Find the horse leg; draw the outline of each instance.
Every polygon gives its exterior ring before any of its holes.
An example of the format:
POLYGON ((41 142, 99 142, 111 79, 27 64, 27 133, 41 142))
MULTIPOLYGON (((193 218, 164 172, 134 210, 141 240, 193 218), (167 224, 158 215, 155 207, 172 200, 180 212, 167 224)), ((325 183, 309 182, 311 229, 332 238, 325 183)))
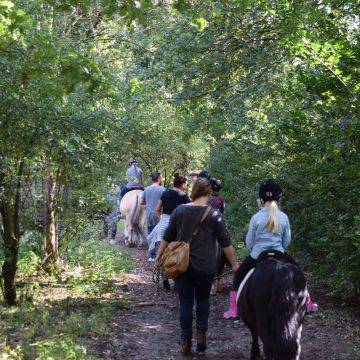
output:
POLYGON ((143 227, 141 228, 140 239, 140 243, 139 247, 145 249, 149 247, 147 241, 146 242, 147 237, 147 233, 145 227, 143 227))
POLYGON ((256 360, 260 359, 260 351, 258 339, 258 335, 256 330, 254 329, 250 329, 252 337, 251 352, 251 360, 256 360))
POLYGON ((126 215, 123 215, 123 221, 122 219, 124 226, 124 242, 126 246, 130 245, 128 243, 129 235, 127 225, 126 215))
POLYGON ((217 278, 221 275, 225 262, 223 258, 225 256, 219 244, 216 241, 216 249, 215 247, 216 255, 216 277, 214 281, 213 282, 211 289, 211 295, 216 295, 218 291, 219 287, 219 282, 221 281, 217 278))
POLYGON ((136 247, 137 242, 136 241, 136 235, 134 230, 132 226, 132 224, 130 228, 128 231, 129 235, 128 242, 128 246, 131 248, 136 247))
POLYGON ((215 279, 212 284, 211 290, 210 294, 212 295, 216 295, 218 291, 219 285, 219 279, 215 279))
POLYGON ((142 248, 148 248, 147 236, 146 221, 146 209, 145 205, 141 205, 139 219, 140 234, 138 235, 140 236, 139 243, 139 247, 142 248))
POLYGON ((131 218, 130 214, 127 214, 126 219, 127 238, 127 245, 130 247, 134 247, 135 245, 133 240, 134 236, 133 232, 133 227, 131 222, 131 218))

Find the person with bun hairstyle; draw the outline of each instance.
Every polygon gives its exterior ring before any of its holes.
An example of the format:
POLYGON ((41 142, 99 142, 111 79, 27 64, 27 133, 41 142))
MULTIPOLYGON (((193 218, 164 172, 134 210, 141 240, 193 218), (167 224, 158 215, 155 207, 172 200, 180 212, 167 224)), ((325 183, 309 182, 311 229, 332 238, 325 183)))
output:
MULTIPOLYGON (((247 248, 250 252, 250 255, 246 257, 239 268, 234 275, 232 289, 229 296, 229 309, 224 314, 224 318, 238 317, 238 311, 236 301, 237 292, 240 285, 249 271, 255 267, 257 259, 262 252, 267 251, 277 251, 284 253, 286 248, 289 246, 291 239, 291 233, 289 220, 287 215, 279 209, 279 204, 282 194, 282 189, 274 180, 266 180, 260 184, 259 193, 260 204, 261 208, 257 213, 253 215, 250 221, 245 243, 247 248)), ((308 294, 307 303, 308 311, 315 311, 316 304, 311 303, 310 297, 308 294)), ((295 263, 295 261, 287 254, 285 254, 288 262, 295 263)))
MULTIPOLYGON (((156 248, 158 244, 162 239, 166 228, 168 225, 171 214, 177 206, 191 202, 188 196, 185 192, 187 185, 187 178, 177 173, 174 173, 173 188, 163 191, 158 202, 156 206, 156 216, 160 220, 148 237, 148 243, 150 244, 149 251, 152 254, 156 253, 156 248)), ((163 277, 163 285, 166 290, 170 290, 169 281, 163 277)))
POLYGON ((175 285, 177 289, 180 304, 179 315, 181 334, 181 353, 186 356, 191 355, 192 339, 193 307, 196 302, 197 351, 202 352, 206 351, 206 332, 208 328, 208 321, 210 308, 209 299, 213 278, 216 273, 216 259, 215 242, 218 241, 235 272, 239 266, 221 213, 209 208, 207 204, 211 189, 209 179, 198 177, 192 186, 192 202, 177 207, 171 214, 170 221, 160 245, 156 260, 158 264, 162 255, 169 243, 175 241, 187 241, 191 238, 190 247, 190 265, 187 271, 175 279, 175 285), (209 211, 202 223, 196 236, 192 236, 192 232, 199 224, 206 211, 209 211))
POLYGON ((171 215, 172 211, 179 205, 184 204, 190 202, 189 198, 185 191, 187 187, 188 179, 184 176, 179 175, 181 174, 175 173, 173 183, 173 189, 168 189, 164 192, 163 192, 157 205, 156 210, 159 219, 163 213, 164 214, 171 215))
POLYGON ((223 215, 225 208, 225 199, 220 194, 221 186, 221 182, 220 180, 215 178, 211 178, 210 180, 211 188, 212 191, 210 196, 209 197, 208 205, 215 209, 218 209, 223 215))

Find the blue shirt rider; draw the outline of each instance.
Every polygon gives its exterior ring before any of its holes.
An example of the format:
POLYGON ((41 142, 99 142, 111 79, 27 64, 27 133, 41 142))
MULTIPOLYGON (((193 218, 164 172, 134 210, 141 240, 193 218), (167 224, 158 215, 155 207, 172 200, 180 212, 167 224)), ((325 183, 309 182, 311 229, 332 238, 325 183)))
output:
POLYGON ((127 185, 123 188, 120 195, 122 197, 129 191, 137 189, 144 190, 144 184, 143 173, 142 169, 138 166, 138 160, 135 156, 131 156, 128 162, 129 167, 126 172, 127 185))

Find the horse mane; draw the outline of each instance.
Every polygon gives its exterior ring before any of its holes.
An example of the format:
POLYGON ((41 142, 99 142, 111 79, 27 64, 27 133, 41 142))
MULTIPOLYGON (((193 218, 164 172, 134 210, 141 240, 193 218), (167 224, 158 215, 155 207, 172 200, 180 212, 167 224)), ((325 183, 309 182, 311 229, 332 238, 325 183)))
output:
POLYGON ((302 323, 305 313, 306 291, 306 285, 304 288, 304 276, 299 268, 295 265, 276 260, 272 290, 269 306, 271 310, 272 314, 271 330, 274 335, 273 352, 274 359, 296 359, 300 351, 299 344, 302 327, 302 323))

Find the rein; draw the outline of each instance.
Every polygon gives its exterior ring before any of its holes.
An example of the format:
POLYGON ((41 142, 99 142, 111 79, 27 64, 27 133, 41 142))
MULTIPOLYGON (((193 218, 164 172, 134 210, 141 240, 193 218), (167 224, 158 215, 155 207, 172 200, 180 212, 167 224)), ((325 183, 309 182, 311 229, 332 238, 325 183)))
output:
POLYGON ((214 277, 213 281, 218 280, 228 275, 233 274, 233 271, 231 270, 228 271, 218 276, 214 277))
POLYGON ((152 280, 156 285, 156 292, 158 296, 160 292, 160 272, 161 274, 160 266, 158 265, 156 265, 153 270, 152 275, 152 280))
MULTIPOLYGON (((159 265, 155 266, 152 272, 152 280, 153 282, 156 286, 156 291, 157 295, 159 295, 161 287, 160 286, 160 276, 161 270, 159 265)), ((213 281, 219 280, 220 279, 224 277, 233 273, 232 269, 218 276, 214 277, 213 281)))

